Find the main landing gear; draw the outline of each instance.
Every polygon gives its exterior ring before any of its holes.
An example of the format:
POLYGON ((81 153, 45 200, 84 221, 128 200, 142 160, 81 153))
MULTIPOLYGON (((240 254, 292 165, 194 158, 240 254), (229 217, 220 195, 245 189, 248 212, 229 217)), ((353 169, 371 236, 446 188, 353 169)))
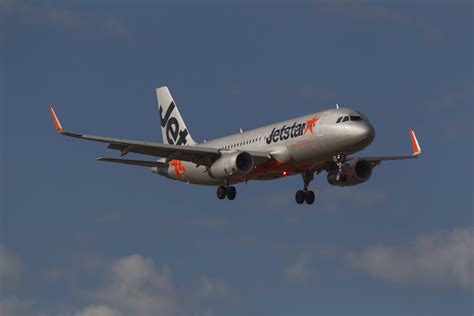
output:
POLYGON ((234 200, 237 194, 236 189, 234 186, 224 185, 222 185, 217 188, 217 195, 218 199, 225 199, 226 196, 228 200, 234 200))
POLYGON ((296 192, 295 199, 298 204, 302 204, 305 202, 309 205, 313 204, 315 200, 315 195, 313 191, 307 189, 310 182, 314 179, 314 173, 312 172, 306 172, 308 173, 303 173, 304 188, 303 190, 299 190, 296 192))

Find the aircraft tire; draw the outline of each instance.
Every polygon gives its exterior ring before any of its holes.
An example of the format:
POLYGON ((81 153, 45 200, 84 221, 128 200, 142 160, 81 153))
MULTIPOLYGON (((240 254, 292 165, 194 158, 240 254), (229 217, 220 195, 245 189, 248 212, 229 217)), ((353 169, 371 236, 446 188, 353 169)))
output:
POLYGON ((227 189, 226 193, 228 200, 234 200, 236 196, 237 192, 236 193, 236 188, 233 186, 229 186, 227 189))
POLYGON ((310 205, 314 203, 315 199, 315 195, 313 191, 306 191, 305 194, 304 198, 306 203, 306 204, 310 205))
POLYGON ((222 185, 217 188, 217 195, 218 199, 222 200, 223 199, 226 197, 227 191, 226 187, 222 185))
POLYGON ((297 204, 303 204, 305 200, 305 192, 301 190, 299 190, 296 192, 295 199, 297 204))

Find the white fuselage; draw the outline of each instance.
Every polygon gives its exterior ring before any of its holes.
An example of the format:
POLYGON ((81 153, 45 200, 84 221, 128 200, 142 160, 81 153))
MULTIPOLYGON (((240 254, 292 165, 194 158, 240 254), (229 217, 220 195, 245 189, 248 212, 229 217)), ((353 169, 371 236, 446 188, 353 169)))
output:
POLYGON ((255 151, 268 153, 273 158, 264 165, 255 166, 253 171, 245 176, 232 178, 227 180, 213 178, 208 172, 206 166, 199 166, 190 162, 171 160, 166 170, 152 167, 152 171, 169 178, 195 184, 208 185, 220 185, 226 182, 231 184, 251 180, 267 180, 310 171, 339 154, 349 155, 361 150, 371 143, 375 134, 374 130, 366 118, 358 112, 350 109, 331 109, 307 115, 247 131, 198 144, 199 146, 219 149, 223 154, 241 151, 255 151), (337 122, 340 117, 355 118, 351 120, 337 122))

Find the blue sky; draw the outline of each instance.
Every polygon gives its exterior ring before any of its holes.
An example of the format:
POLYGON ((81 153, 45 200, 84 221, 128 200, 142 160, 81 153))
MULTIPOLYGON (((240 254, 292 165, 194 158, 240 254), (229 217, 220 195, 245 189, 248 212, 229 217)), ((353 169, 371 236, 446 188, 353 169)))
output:
POLYGON ((472 1, 352 1, 199 3, 135 2, 28 2, 4 0, 0 2, 1 30, 0 52, 1 138, 0 314, 5 315, 365 315, 471 315, 473 311, 472 143, 473 65, 472 1), (424 153, 417 161, 387 162, 376 168, 370 182, 351 188, 330 187, 323 174, 312 183, 318 202, 312 207, 300 207, 293 202, 293 193, 303 185, 300 177, 239 185, 237 201, 217 201, 214 188, 193 186, 163 179, 142 168, 95 162, 97 156, 116 156, 102 145, 57 136, 47 108, 53 103, 65 129, 93 134, 141 140, 162 141, 154 88, 168 85, 195 140, 201 141, 339 105, 358 109, 368 116, 378 132, 375 141, 362 155, 405 154, 411 150, 407 129, 415 128, 424 153))

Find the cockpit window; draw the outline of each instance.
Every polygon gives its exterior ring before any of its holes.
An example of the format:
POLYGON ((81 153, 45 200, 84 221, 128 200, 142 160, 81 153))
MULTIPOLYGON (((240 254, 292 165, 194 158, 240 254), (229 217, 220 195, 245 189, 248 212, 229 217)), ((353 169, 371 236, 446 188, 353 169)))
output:
POLYGON ((344 122, 349 121, 349 116, 344 116, 343 120, 341 121, 344 122))
POLYGON ((361 117, 359 116, 350 116, 350 120, 353 121, 361 121, 361 117))
POLYGON ((336 123, 340 123, 343 117, 342 116, 338 118, 336 122, 336 123))
POLYGON ((362 120, 368 122, 368 120, 366 116, 360 112, 357 112, 357 113, 361 118, 362 120))

